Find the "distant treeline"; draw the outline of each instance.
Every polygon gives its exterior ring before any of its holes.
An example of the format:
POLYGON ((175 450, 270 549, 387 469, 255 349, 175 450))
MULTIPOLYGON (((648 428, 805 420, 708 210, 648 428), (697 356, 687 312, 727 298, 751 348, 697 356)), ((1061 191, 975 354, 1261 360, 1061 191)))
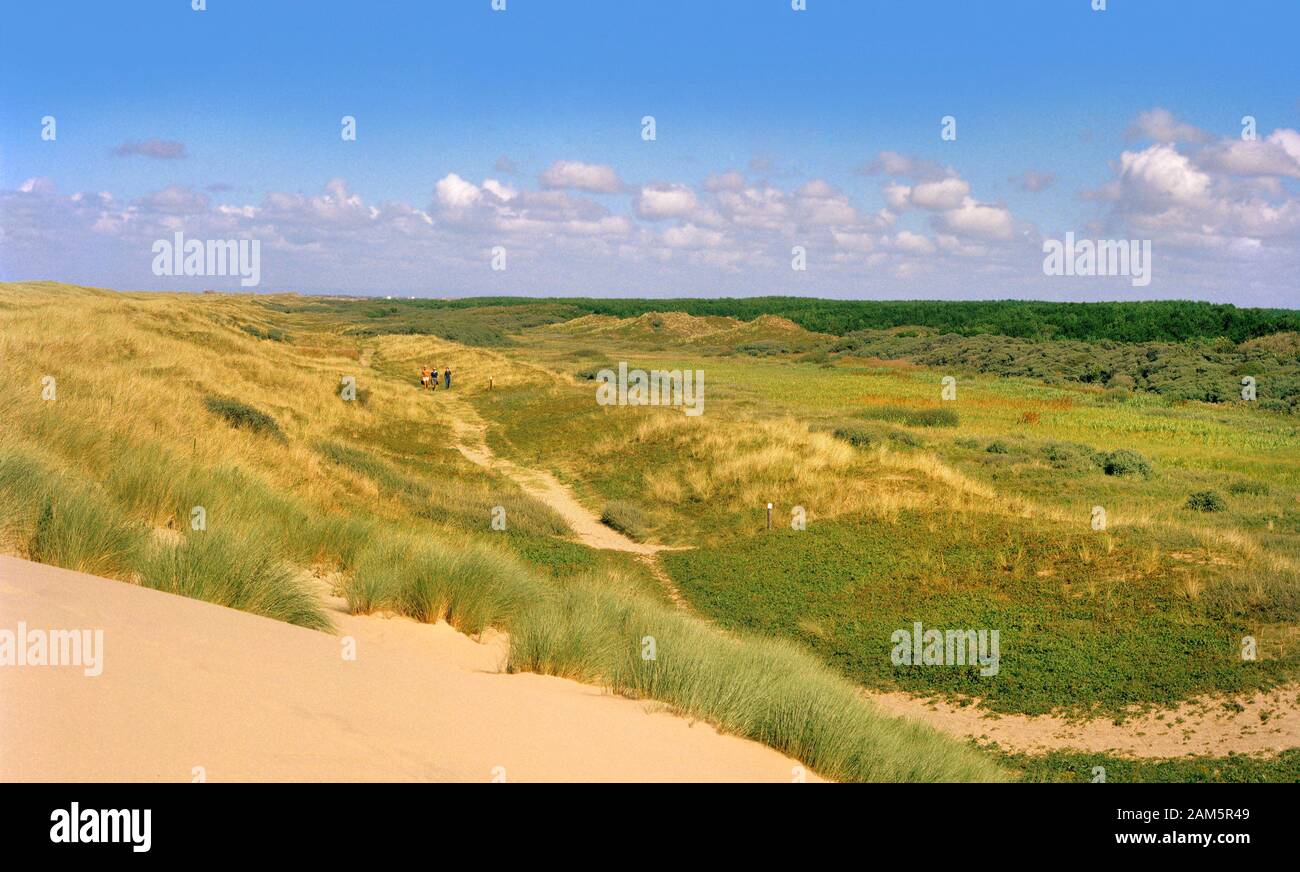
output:
POLYGON ((904 359, 927 367, 950 367, 981 373, 1034 379, 1050 385, 1066 381, 1103 386, 1117 390, 1153 392, 1174 400, 1221 402, 1240 400, 1243 377, 1255 378, 1260 408, 1294 414, 1300 406, 1300 336, 1290 332, 1236 346, 1227 339, 1153 343, 1124 343, 1106 340, 1090 343, 1072 340, 1041 341, 999 336, 918 335, 909 331, 866 331, 841 337, 829 352, 885 359, 904 359))
POLYGON ((579 313, 633 317, 652 311, 681 311, 693 315, 722 315, 748 321, 765 314, 785 317, 809 330, 837 335, 864 330, 914 325, 965 336, 989 334, 1031 339, 1111 340, 1129 342, 1172 342, 1225 337, 1235 342, 1284 331, 1300 331, 1300 310, 1241 308, 1232 305, 1185 301, 1066 303, 1035 301, 846 301, 796 297, 628 299, 482 297, 453 300, 400 301, 421 308, 446 309, 549 304, 554 315, 567 308, 579 313))

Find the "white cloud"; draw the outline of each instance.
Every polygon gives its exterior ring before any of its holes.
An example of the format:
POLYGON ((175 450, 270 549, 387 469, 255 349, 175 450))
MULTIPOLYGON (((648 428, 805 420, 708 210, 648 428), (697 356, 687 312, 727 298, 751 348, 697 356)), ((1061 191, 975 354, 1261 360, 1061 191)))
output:
POLYGON ((642 187, 636 202, 636 211, 639 216, 650 219, 658 219, 690 216, 696 209, 698 204, 695 193, 688 187, 681 185, 657 185, 642 187))
MULTIPOLYGON (((699 291, 742 295, 758 288, 787 289, 791 245, 807 247, 810 270, 797 278, 799 291, 823 294, 911 294, 923 276, 925 293, 964 293, 974 286, 1039 297, 1044 293, 1038 241, 1045 232, 1062 233, 1071 225, 1040 230, 1018 221, 1006 205, 982 202, 956 170, 886 151, 878 160, 878 171, 890 173, 879 193, 846 194, 825 177, 791 183, 749 181, 735 169, 709 175, 696 184, 654 184, 628 188, 610 166, 557 161, 534 184, 499 175, 476 183, 453 171, 440 176, 424 209, 400 202, 368 202, 342 179, 331 179, 315 195, 271 190, 258 198, 238 199, 229 190, 217 204, 205 192, 175 185, 123 202, 106 192, 60 195, 52 179, 35 177, 0 195, 4 277, 44 276, 119 287, 188 287, 180 276, 161 282, 149 272, 151 242, 177 231, 199 238, 256 238, 263 241, 263 282, 275 289, 381 292, 398 285, 417 293, 637 293, 651 295, 699 291), (498 244, 510 250, 510 270, 493 274, 484 254, 498 244)), ((1155 239, 1158 281, 1181 294, 1209 294, 1246 302, 1241 275, 1252 275, 1254 302, 1294 304, 1294 291, 1284 284, 1300 264, 1300 195, 1293 193, 1291 168, 1300 152, 1300 133, 1280 129, 1244 151, 1229 141, 1181 146, 1161 141, 1121 152, 1083 214, 1065 216, 1076 231, 1102 237, 1155 239)), ((1029 171, 1013 180, 1021 190, 1047 183, 1029 171)), ((193 281, 191 287, 221 286, 219 282, 193 281)))
POLYGON ((455 173, 449 173, 436 183, 435 190, 438 202, 451 208, 458 209, 470 207, 481 201, 482 197, 482 192, 479 187, 467 181, 455 173))
POLYGON ((910 207, 910 200, 912 191, 911 187, 900 184, 892 183, 887 185, 882 189, 888 208, 897 211, 903 211, 910 207))
POLYGON ((896 234, 890 241, 892 246, 902 251, 914 254, 932 254, 936 249, 935 244, 925 236, 904 230, 896 234))
POLYGON ((556 161, 541 174, 540 181, 543 187, 554 189, 574 189, 597 193, 616 193, 624 187, 613 168, 607 165, 594 164, 572 161, 556 161))
POLYGON ((1179 122, 1171 112, 1166 109, 1157 107, 1141 113, 1126 132, 1126 136, 1131 139, 1146 139, 1161 143, 1172 144, 1182 142, 1190 143, 1205 142, 1212 138, 1209 134, 1191 125, 1179 122))
POLYGON ((704 188, 709 192, 728 191, 738 191, 743 189, 746 183, 744 175, 738 171, 730 170, 719 175, 713 174, 709 175, 705 181, 704 188))
POLYGON ((1206 169, 1234 175, 1251 176, 1281 176, 1300 179, 1300 134, 1293 130, 1279 129, 1264 140, 1227 139, 1207 148, 1197 158, 1197 164, 1206 169))
POLYGON ((725 238, 723 233, 703 229, 689 223, 680 227, 675 227, 665 230, 662 237, 665 244, 674 248, 716 248, 724 244, 725 238))
POLYGON ((489 178, 484 180, 482 187, 500 200, 505 201, 513 200, 518 194, 517 190, 494 179, 489 178))
POLYGON ((959 208, 943 212, 938 217, 939 224, 948 231, 960 236, 966 236, 984 240, 1007 240, 1013 236, 1014 224, 1011 213, 1005 208, 979 203, 967 196, 959 208))
POLYGON ((910 199, 911 205, 930 210, 948 210, 957 208, 962 205, 970 193, 970 184, 959 178, 953 177, 937 181, 921 183, 912 188, 910 199))
POLYGON ((892 151, 881 151, 878 156, 861 170, 867 174, 881 174, 897 177, 907 177, 920 180, 932 180, 955 174, 953 171, 936 162, 907 155, 892 151))
POLYGON ((1122 152, 1120 159, 1119 180, 1127 195, 1147 203, 1161 205, 1194 203, 1204 198, 1210 187, 1210 176, 1196 168, 1188 157, 1179 153, 1174 145, 1156 144, 1140 152, 1122 152))

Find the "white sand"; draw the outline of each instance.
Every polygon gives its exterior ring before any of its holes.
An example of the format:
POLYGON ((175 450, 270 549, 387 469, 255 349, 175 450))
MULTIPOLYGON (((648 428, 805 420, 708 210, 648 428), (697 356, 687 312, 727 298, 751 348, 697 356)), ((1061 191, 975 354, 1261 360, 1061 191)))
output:
POLYGON ((546 676, 501 674, 502 644, 480 644, 443 625, 335 613, 339 636, 319 633, 210 604, 9 557, 0 557, 0 629, 15 630, 20 620, 32 628, 104 630, 104 674, 88 678, 79 667, 0 666, 0 780, 189 781, 200 766, 210 781, 388 780, 489 781, 502 774, 507 781, 791 781, 798 763, 760 745, 576 682, 546 676), (357 660, 349 662, 341 656, 346 635, 356 639, 357 660))

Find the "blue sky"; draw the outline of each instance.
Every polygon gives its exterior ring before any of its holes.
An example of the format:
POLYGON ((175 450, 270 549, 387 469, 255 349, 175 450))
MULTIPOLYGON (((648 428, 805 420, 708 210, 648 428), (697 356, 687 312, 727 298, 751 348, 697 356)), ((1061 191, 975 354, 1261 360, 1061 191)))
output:
POLYGON ((621 295, 810 294, 843 297, 1207 298, 1254 305, 1300 305, 1292 277, 1300 263, 1300 6, 1259 0, 1110 0, 1097 12, 1090 0, 1010 0, 1006 2, 808 0, 805 12, 782 0, 509 0, 501 13, 487 0, 346 3, 210 0, 200 13, 186 0, 46 2, 0 12, 0 279, 48 278, 128 288, 238 287, 229 277, 154 276, 150 244, 179 230, 191 237, 261 239, 261 290, 449 295, 488 293, 621 295), (1121 277, 1044 276, 1042 242, 1068 233, 1096 239, 1150 239, 1155 259, 1149 286, 1121 277), (338 135, 344 114, 357 118, 356 142, 338 135), (1257 118, 1258 140, 1240 139, 1244 115, 1257 118), (956 117, 956 140, 940 139, 940 118, 956 117), (504 271, 488 266, 496 245, 509 254, 504 271), (644 142, 640 121, 653 114, 657 137, 644 142), (791 270, 793 247, 806 250, 806 270, 791 270), (57 139, 40 137, 45 116, 56 118, 57 139))

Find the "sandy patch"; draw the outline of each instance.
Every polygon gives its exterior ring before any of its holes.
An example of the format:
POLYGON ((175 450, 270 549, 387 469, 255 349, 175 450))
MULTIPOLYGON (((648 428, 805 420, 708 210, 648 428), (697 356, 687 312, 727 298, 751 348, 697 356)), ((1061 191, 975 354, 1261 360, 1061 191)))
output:
POLYGON ((504 652, 499 636, 482 645, 444 625, 334 613, 339 635, 319 633, 214 605, 9 557, 0 557, 0 629, 14 630, 20 620, 32 628, 104 630, 103 674, 89 678, 78 667, 0 666, 0 781, 191 781, 200 770, 211 781, 421 780, 438 781, 759 781, 790 782, 799 763, 763 746, 576 682, 545 676, 500 673, 504 652), (349 639, 355 641, 356 660, 343 658, 349 639))
POLYGON ((974 706, 960 706, 941 700, 929 700, 902 693, 867 692, 867 696, 887 713, 918 719, 954 736, 996 742, 1005 750, 1032 753, 1066 749, 1150 758, 1196 755, 1224 756, 1231 752, 1251 754, 1274 754, 1300 745, 1300 686, 1293 685, 1241 699, 1205 698, 1184 702, 1175 709, 1132 716, 1117 726, 1111 718, 1074 721, 1052 716, 992 715, 974 706))

